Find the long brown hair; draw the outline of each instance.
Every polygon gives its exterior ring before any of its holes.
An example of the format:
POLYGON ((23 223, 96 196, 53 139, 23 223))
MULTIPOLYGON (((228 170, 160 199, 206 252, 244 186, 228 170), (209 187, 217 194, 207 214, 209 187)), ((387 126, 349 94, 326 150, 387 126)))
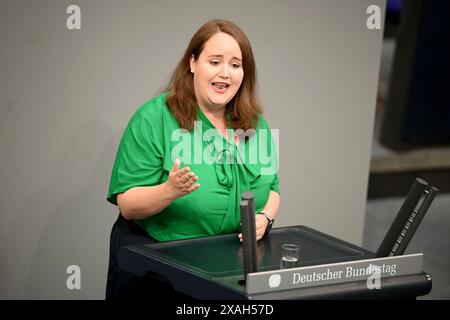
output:
POLYGON ((232 129, 242 129, 245 131, 251 128, 255 128, 259 116, 262 112, 262 107, 259 102, 256 93, 257 82, 256 77, 256 66, 250 43, 243 31, 238 26, 231 22, 226 20, 211 20, 198 29, 192 38, 183 56, 175 70, 171 78, 170 83, 166 91, 168 91, 166 102, 169 108, 181 127, 190 131, 194 127, 194 122, 197 118, 197 100, 195 94, 193 82, 193 75, 190 71, 190 58, 193 56, 196 61, 199 57, 206 42, 215 34, 221 32, 228 34, 236 40, 242 53, 244 76, 241 85, 239 89, 231 101, 226 105, 226 111, 230 113, 231 125, 232 129))

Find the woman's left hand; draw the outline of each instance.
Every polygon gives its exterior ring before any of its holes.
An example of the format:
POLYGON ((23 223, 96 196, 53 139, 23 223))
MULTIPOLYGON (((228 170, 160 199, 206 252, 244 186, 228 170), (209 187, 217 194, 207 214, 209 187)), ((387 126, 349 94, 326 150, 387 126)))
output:
MULTIPOLYGON (((264 236, 266 228, 267 228, 268 221, 266 217, 265 216, 261 214, 257 214, 256 216, 255 214, 256 235, 256 240, 259 240, 264 236)), ((242 241, 242 234, 241 232, 238 236, 240 240, 241 243, 242 241)))

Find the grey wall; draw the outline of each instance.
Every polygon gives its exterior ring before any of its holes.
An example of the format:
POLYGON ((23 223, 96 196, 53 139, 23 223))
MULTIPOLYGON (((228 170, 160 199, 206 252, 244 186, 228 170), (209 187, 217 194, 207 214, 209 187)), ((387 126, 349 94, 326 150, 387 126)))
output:
POLYGON ((258 66, 260 93, 271 127, 280 129, 280 171, 282 204, 277 226, 305 224, 357 244, 361 244, 382 31, 366 29, 366 9, 369 4, 379 4, 384 13, 385 0, 319 0, 264 1, 260 0, 144 1, 67 1, 51 0, 41 1, 7 0, 0 3, 0 184, 0 299, 103 299, 106 278, 109 232, 118 212, 105 199, 116 150, 123 130, 136 108, 149 99, 163 86, 196 29, 210 18, 224 18, 232 20, 242 27, 251 40, 258 66), (66 25, 66 6, 77 3, 81 8, 82 30, 67 30, 66 25), (65 268, 73 264, 81 267, 81 290, 67 290, 65 268))

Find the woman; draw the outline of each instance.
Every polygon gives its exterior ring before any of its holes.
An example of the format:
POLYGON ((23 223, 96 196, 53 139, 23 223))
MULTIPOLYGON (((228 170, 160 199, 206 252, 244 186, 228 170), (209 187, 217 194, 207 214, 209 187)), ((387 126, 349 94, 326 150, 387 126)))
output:
MULTIPOLYGON (((256 98, 256 67, 250 43, 240 28, 231 22, 223 20, 214 20, 206 23, 196 32, 175 71, 166 92, 152 99, 139 108, 130 121, 119 146, 111 178, 108 200, 119 207, 122 216, 127 220, 135 221, 149 236, 157 241, 166 241, 239 232, 240 222, 239 202, 242 192, 252 191, 255 195, 256 214, 256 235, 258 240, 262 238, 277 215, 280 202, 278 191, 278 177, 275 151, 268 126, 262 114, 262 109, 256 98)), ((242 234, 237 235, 242 242, 242 234)))

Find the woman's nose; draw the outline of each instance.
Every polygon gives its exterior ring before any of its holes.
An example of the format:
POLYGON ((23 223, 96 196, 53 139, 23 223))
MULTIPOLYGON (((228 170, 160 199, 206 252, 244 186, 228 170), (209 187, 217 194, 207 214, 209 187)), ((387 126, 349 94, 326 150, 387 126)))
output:
POLYGON ((220 71, 219 76, 220 77, 224 79, 228 79, 229 77, 228 68, 226 64, 225 63, 220 71))

